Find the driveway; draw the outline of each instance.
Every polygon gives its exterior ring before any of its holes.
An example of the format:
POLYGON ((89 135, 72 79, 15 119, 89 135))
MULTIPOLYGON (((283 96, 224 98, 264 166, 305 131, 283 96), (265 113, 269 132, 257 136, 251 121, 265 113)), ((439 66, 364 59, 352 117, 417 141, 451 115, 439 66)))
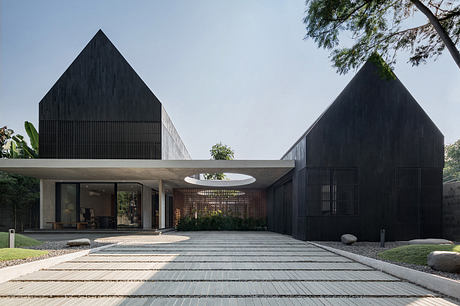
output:
POLYGON ((113 238, 122 241, 118 245, 27 275, 0 285, 0 305, 40 304, 45 305, 79 304, 108 305, 155 305, 214 305, 218 304, 265 305, 304 304, 321 305, 372 305, 376 304, 447 305, 454 303, 433 292, 304 242, 283 235, 267 232, 172 232, 157 236, 121 236, 113 238))

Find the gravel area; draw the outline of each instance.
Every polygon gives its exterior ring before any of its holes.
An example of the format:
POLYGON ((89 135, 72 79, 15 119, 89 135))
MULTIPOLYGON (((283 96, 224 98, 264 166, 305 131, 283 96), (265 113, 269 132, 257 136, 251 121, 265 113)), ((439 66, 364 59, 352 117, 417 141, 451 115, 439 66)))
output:
POLYGON ((325 241, 315 241, 315 243, 346 251, 368 257, 392 263, 401 266, 437 275, 456 280, 460 280, 460 273, 451 273, 438 271, 434 270, 427 266, 423 266, 411 264, 397 262, 381 259, 383 258, 378 257, 378 253, 390 249, 400 246, 409 244, 406 242, 385 242, 385 248, 381 248, 379 245, 379 242, 357 242, 352 245, 345 245, 341 242, 325 241))
POLYGON ((22 247, 25 249, 29 249, 44 250, 48 251, 48 254, 41 256, 23 259, 3 261, 0 261, 0 268, 26 263, 52 257, 66 254, 87 249, 94 248, 105 245, 110 243, 103 243, 92 241, 90 246, 67 247, 67 239, 62 241, 44 241, 44 243, 38 246, 22 247))

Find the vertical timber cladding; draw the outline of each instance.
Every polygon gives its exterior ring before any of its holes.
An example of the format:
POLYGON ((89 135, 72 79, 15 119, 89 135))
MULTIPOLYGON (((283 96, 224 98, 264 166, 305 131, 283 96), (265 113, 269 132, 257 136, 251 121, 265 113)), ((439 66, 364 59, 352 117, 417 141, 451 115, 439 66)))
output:
POLYGON ((223 213, 227 215, 237 216, 243 218, 264 219, 267 217, 266 196, 266 191, 258 189, 190 189, 174 189, 174 208, 173 217, 175 226, 181 217, 198 215, 219 210, 223 213))
MULTIPOLYGON (((368 61, 332 104, 288 151, 282 159, 296 160, 296 166, 292 174, 292 213, 293 217, 292 234, 295 238, 306 240, 339 240, 342 233, 356 234, 361 241, 378 241, 380 229, 385 228, 388 240, 404 240, 422 237, 440 237, 442 233, 442 205, 441 201, 443 157, 443 135, 398 79, 384 79, 374 62, 368 61), (415 183, 405 179, 407 171, 415 179, 415 183)), ((268 189, 269 229, 280 232, 284 230, 278 216, 285 202, 281 195, 280 180, 268 189)))
POLYGON ((83 159, 161 159, 161 122, 91 121, 40 120, 40 137, 41 141, 40 156, 42 158, 83 159))
POLYGON ((161 159, 161 125, 162 107, 160 102, 101 30, 91 40, 39 103, 40 158, 98 159, 161 159))

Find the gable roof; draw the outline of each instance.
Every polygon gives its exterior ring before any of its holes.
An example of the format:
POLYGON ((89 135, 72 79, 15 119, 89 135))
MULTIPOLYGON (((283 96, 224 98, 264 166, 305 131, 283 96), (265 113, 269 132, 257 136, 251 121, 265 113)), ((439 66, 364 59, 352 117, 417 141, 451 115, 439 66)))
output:
POLYGON ((161 121, 161 103, 108 38, 100 29, 48 92, 40 102, 40 120, 69 120, 92 121, 161 121))
MULTIPOLYGON (((382 91, 392 91, 403 97, 409 103, 414 103, 415 106, 423 115, 437 132, 442 135, 442 134, 437 127, 418 103, 415 99, 396 76, 393 71, 385 71, 388 67, 384 61, 378 56, 379 61, 375 61, 375 57, 367 60, 366 62, 337 97, 321 114, 293 145, 288 149, 281 159, 285 158, 294 147, 314 129, 315 129, 328 113, 339 103, 346 102, 347 98, 353 96, 354 93, 361 91, 377 92, 382 91)), ((388 99, 388 96, 382 97, 380 99, 388 99)))

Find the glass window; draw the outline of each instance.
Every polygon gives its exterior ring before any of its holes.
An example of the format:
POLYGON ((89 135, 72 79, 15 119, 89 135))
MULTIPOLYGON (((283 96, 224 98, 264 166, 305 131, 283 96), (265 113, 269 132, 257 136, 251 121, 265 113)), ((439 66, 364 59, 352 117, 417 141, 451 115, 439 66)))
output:
POLYGON ((64 223, 64 226, 69 227, 67 226, 76 227, 76 222, 77 212, 76 214, 77 206, 77 184, 59 184, 60 192, 60 196, 59 200, 60 210, 60 222, 64 223))
POLYGON ((142 189, 142 185, 135 183, 118 183, 117 186, 117 227, 131 227, 138 228, 142 226, 142 221, 141 217, 142 213, 141 201, 142 189))
POLYGON ((357 214, 358 208, 358 195, 357 173, 356 169, 315 168, 307 168, 307 174, 308 178, 307 183, 307 205, 308 215, 314 216, 319 215, 353 215, 357 214))
POLYGON ((88 223, 87 228, 100 228, 102 229, 115 228, 115 183, 80 183, 80 221, 88 223))

